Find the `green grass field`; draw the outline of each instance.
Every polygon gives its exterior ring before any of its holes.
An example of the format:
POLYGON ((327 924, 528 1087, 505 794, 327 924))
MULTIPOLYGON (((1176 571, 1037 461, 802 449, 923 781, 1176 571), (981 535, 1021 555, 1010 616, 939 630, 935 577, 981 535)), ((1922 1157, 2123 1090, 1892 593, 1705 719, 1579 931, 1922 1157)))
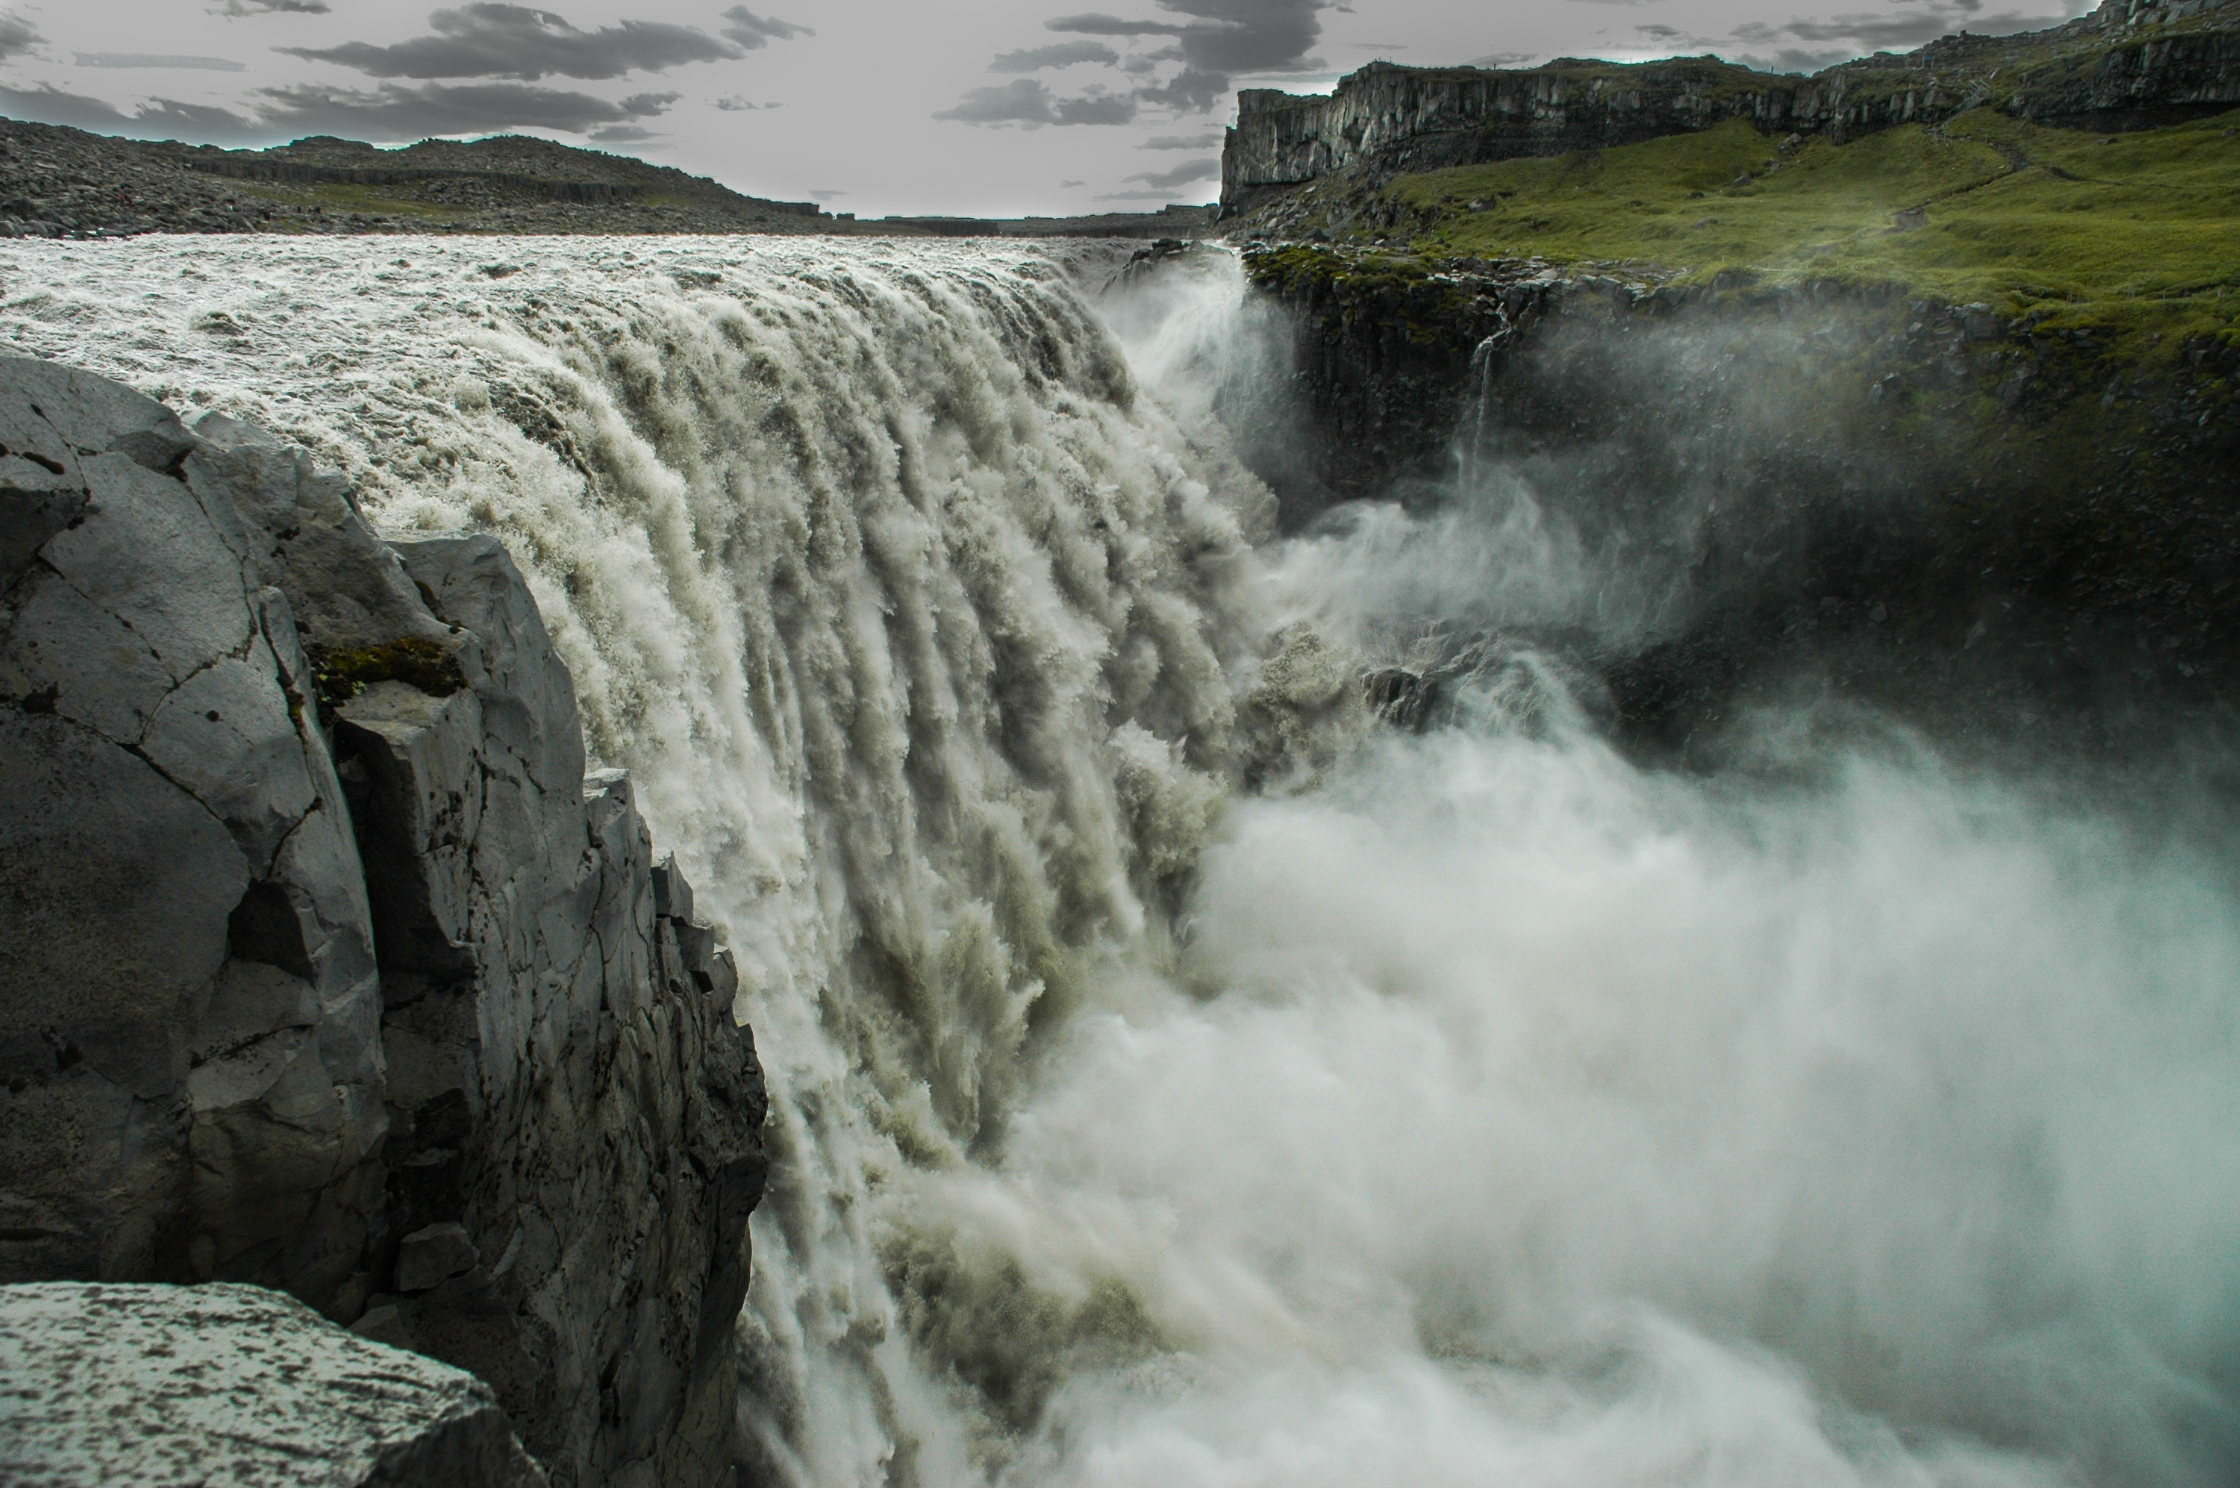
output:
POLYGON ((1517 160, 1399 177, 1381 193, 1408 225, 1395 231, 1425 257, 1543 257, 1556 262, 1656 266, 1695 284, 1736 269, 1770 280, 1814 278, 1901 286, 1958 303, 1984 302, 2057 328, 2094 325, 2140 349, 2206 332, 2230 334, 2240 311, 2240 111, 2183 125, 2112 136, 2034 126, 1979 108, 1934 129, 1908 125, 1839 145, 1819 136, 1792 144, 1734 120, 1707 131, 1552 159, 1517 160), (1927 220, 1907 228, 1896 215, 1917 207, 1927 220))

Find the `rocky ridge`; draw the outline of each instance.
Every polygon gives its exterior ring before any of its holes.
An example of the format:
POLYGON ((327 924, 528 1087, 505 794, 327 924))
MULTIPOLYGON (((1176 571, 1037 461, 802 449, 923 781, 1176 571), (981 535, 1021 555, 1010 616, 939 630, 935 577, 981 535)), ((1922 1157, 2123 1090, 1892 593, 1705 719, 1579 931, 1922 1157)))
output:
POLYGON ((386 543, 358 511, 348 484, 254 427, 209 414, 193 426, 123 386, 50 363, 7 359, 0 379, 0 771, 20 792, 0 835, 0 952, 8 1030, 0 1039, 0 1281, 242 1281, 287 1291, 359 1332, 475 1371, 557 1483, 711 1483, 729 1470, 735 1405, 734 1321, 747 1284, 747 1217, 761 1194, 764 1098, 751 1036, 731 1015, 738 977, 673 864, 657 863, 621 772, 587 773, 572 685, 504 548, 481 535, 386 543))
POLYGON ((691 233, 831 231, 835 221, 813 203, 776 202, 740 195, 714 182, 632 159, 526 137, 502 136, 465 143, 430 139, 401 150, 378 150, 366 143, 317 136, 256 152, 112 138, 59 126, 0 119, 0 235, 43 237, 125 236, 148 232, 691 233))
POLYGON ((1987 104, 2036 122, 2108 131, 2155 126, 2240 105, 2240 15, 2233 0, 2105 0, 2097 10, 2053 30, 2002 37, 1953 35, 1905 55, 1879 54, 1804 77, 1757 72, 1710 56, 1631 64, 1563 59, 1531 70, 1416 69, 1380 62, 1346 76, 1327 97, 1248 89, 1238 94, 1239 118, 1225 138, 1221 199, 1225 217, 1249 212, 1290 189, 1352 166, 1374 178, 1517 157, 1595 150, 1705 128, 1738 116, 1769 132, 1823 132, 1840 139, 1905 123, 1932 123, 1987 104))

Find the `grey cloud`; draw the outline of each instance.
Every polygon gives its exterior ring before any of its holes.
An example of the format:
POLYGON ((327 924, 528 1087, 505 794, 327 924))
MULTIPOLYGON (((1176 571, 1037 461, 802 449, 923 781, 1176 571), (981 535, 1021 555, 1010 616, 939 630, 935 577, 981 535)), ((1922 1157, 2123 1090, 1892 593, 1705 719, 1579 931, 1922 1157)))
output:
MULTIPOLYGON (((1878 50, 1907 50, 1961 29, 1963 25, 1979 34, 2000 35, 2059 22, 2061 16, 2035 17, 2009 11, 1986 17, 1980 15, 1982 0, 1950 0, 1944 4, 1931 3, 1907 14, 1853 13, 1818 19, 1795 18, 1782 27, 1754 21, 1734 28, 1735 39, 1756 46, 1777 46, 1783 42, 1821 43, 1824 47, 1843 46, 1849 49, 1843 56, 1878 50)), ((1793 49, 1797 57, 1828 55, 1793 49)))
POLYGON ((1113 125, 1132 122, 1137 112, 1136 100, 1130 95, 1092 92, 1083 96, 1057 100, 1058 124, 1113 125))
POLYGON ((1202 112, 1227 95, 1231 81, 1230 75, 1224 72, 1203 70, 1186 66, 1165 84, 1138 89, 1136 96, 1144 101, 1184 111, 1202 112))
POLYGON ((1092 91, 1074 98, 1057 98, 1037 79, 1019 79, 1009 84, 969 90, 955 107, 935 113, 935 118, 975 124, 1076 125, 1124 124, 1132 121, 1138 108, 1133 96, 1092 91))
POLYGON ((1855 58, 1858 54, 1854 48, 1823 51, 1809 51, 1798 49, 1783 49, 1770 55, 1739 53, 1732 59, 1745 65, 1768 72, 1810 75, 1837 63, 1855 58))
POLYGON ((1097 202, 1157 202, 1170 201, 1173 193, 1144 188, 1131 190, 1100 194, 1091 199, 1097 202))
POLYGON ((1003 73, 1023 73, 1052 68, 1059 68, 1086 62, 1113 64, 1120 60, 1119 54, 1104 44, 1092 40, 1057 44, 1001 54, 990 63, 990 70, 1003 73))
POLYGON ((1010 122, 1045 123, 1054 121, 1052 98, 1046 86, 1033 79, 1021 79, 1010 84, 970 89, 954 107, 935 113, 934 118, 979 124, 1010 122))
POLYGON ((9 117, 141 138, 176 138, 199 142, 230 144, 271 139, 271 130, 222 108, 163 99, 151 100, 129 114, 104 101, 43 85, 35 89, 0 88, 0 111, 9 117))
POLYGON ((133 130, 146 136, 221 144, 258 142, 273 138, 273 131, 254 118, 246 118, 223 107, 156 98, 136 109, 132 122, 133 130))
POLYGON ((1683 38, 1688 34, 1677 28, 1660 24, 1651 24, 1635 28, 1638 34, 1655 41, 1670 41, 1683 38))
POLYGON ((1138 148, 1157 150, 1203 149, 1222 144, 1222 134, 1215 132, 1185 136, 1155 136, 1143 142, 1138 148))
POLYGON ((633 125, 614 125, 597 130, 587 137, 594 143, 617 144, 642 143, 667 136, 633 125))
POLYGON ((490 133, 518 127, 547 128, 617 142, 647 137, 619 132, 664 112, 679 94, 643 93, 616 102, 581 93, 509 83, 485 83, 460 86, 385 84, 373 91, 306 85, 263 89, 243 114, 212 106, 156 98, 128 113, 103 101, 46 86, 35 89, 0 88, 0 111, 11 117, 144 138, 171 138, 219 144, 257 143, 321 132, 383 141, 412 140, 439 134, 490 133))
POLYGON ((1320 34, 1318 12, 1321 0, 1161 0, 1161 7, 1195 17, 1202 23, 1185 31, 1182 42, 1187 61, 1194 67, 1231 72, 1282 70, 1300 63, 1320 34))
POLYGON ((1190 183, 1220 179, 1221 167, 1219 160, 1203 160, 1182 165, 1163 172, 1136 173, 1124 178, 1129 181, 1139 181, 1156 190, 1165 191, 1190 183))
POLYGON ((816 35, 812 29, 773 18, 758 17, 742 6, 736 6, 722 13, 733 24, 724 28, 721 34, 748 50, 763 49, 771 39, 788 40, 800 35, 816 35))
POLYGON ((271 13, 327 14, 331 12, 327 0, 226 0, 225 4, 217 8, 218 12, 231 17, 240 17, 271 13))
POLYGON ((379 140, 416 139, 435 134, 484 133, 519 127, 538 127, 579 134, 598 128, 626 124, 661 113, 679 94, 637 94, 618 103, 587 94, 511 83, 479 83, 455 86, 427 83, 414 88, 388 83, 373 91, 306 85, 260 90, 271 101, 258 107, 261 121, 274 128, 302 133, 330 133, 379 140))
POLYGON ((1059 189, 1065 189, 1078 188, 1088 184, 1083 180, 1064 180, 1059 183, 1059 189))
POLYGON ((1514 67, 1535 61, 1539 53, 1496 53, 1473 59, 1469 65, 1475 67, 1498 69, 1514 67))
POLYGON ((1105 36, 1184 35, 1188 28, 1179 24, 1147 21, 1129 21, 1099 13, 1087 13, 1053 19, 1045 23, 1046 30, 1105 36))
POLYGON ((46 84, 33 89, 17 89, 0 86, 0 112, 11 118, 117 133, 131 118, 109 104, 92 98, 66 92, 46 84))
POLYGON ((29 22, 11 13, 0 12, 0 60, 28 51, 31 47, 42 43, 44 39, 29 22))
POLYGON ((276 48, 285 54, 334 63, 379 78, 509 77, 532 81, 549 73, 584 79, 614 78, 634 70, 660 71, 677 64, 737 58, 742 49, 685 25, 629 20, 593 31, 579 30, 557 14, 519 5, 481 0, 458 8, 433 11, 428 19, 434 34, 383 47, 355 41, 331 48, 276 48))
POLYGON ((775 102, 757 103, 735 95, 716 99, 713 105, 720 111, 732 112, 779 108, 783 105, 775 102))
POLYGON ((98 68, 158 68, 238 72, 246 70, 245 64, 222 58, 194 56, 169 56, 158 54, 100 52, 102 53, 74 53, 76 66, 98 68))
POLYGON ((1301 72, 1324 65, 1307 54, 1321 33, 1318 12, 1325 0, 1157 0, 1162 9, 1190 18, 1184 22, 1130 21, 1099 12, 1065 16, 1046 22, 1047 29, 1091 36, 1174 36, 1184 67, 1176 79, 1138 92, 1139 99, 1183 111, 1204 111, 1226 96, 1237 73, 1301 72))

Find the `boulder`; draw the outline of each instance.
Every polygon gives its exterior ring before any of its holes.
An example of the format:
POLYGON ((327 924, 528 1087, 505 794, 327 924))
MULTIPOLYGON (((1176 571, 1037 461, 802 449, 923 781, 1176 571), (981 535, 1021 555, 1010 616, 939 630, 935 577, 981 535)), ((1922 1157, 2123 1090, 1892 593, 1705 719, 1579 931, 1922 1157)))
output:
POLYGON ((46 1283, 0 1289, 0 1482, 45 1488, 90 1488, 120 1484, 224 1484, 231 1488, 355 1488, 534 1488, 546 1478, 521 1447, 487 1385, 459 1369, 346 1332, 284 1294, 246 1285, 198 1286, 46 1283))

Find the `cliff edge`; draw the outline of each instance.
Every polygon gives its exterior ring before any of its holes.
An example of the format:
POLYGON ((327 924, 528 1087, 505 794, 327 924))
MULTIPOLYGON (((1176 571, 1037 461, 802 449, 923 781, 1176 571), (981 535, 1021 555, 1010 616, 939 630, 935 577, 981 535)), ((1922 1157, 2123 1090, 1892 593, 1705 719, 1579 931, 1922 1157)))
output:
POLYGON ((2034 123, 2109 131, 2157 127, 2240 105, 2240 8, 2231 0, 2105 0, 2095 12, 2050 30, 2003 37, 1952 35, 1903 56, 1880 53, 1805 77, 1756 71, 1709 55, 1631 64, 1566 58, 1533 69, 1415 68, 1379 61, 1341 79, 1328 97, 1249 89, 1238 93, 1238 120, 1224 140, 1221 204, 1225 218, 1243 214, 1297 186, 1355 166, 1377 177, 1517 158, 1597 150, 1706 129, 1739 117, 1762 131, 1823 133, 1837 140, 1909 123, 1929 125, 1985 105, 2034 123))
POLYGON ((554 1483, 701 1483, 729 1471, 735 1402, 733 1323, 747 1286, 747 1217, 762 1192, 764 1091, 750 1033, 732 1018, 737 976, 672 865, 658 864, 621 772, 586 773, 574 693, 521 576, 496 540, 473 535, 388 544, 363 518, 346 483, 256 428, 211 414, 193 427, 126 387, 48 362, 0 359, 0 773, 16 796, 0 828, 0 1281, 246 1282, 286 1291, 359 1333, 468 1368, 485 1380, 554 1483))

